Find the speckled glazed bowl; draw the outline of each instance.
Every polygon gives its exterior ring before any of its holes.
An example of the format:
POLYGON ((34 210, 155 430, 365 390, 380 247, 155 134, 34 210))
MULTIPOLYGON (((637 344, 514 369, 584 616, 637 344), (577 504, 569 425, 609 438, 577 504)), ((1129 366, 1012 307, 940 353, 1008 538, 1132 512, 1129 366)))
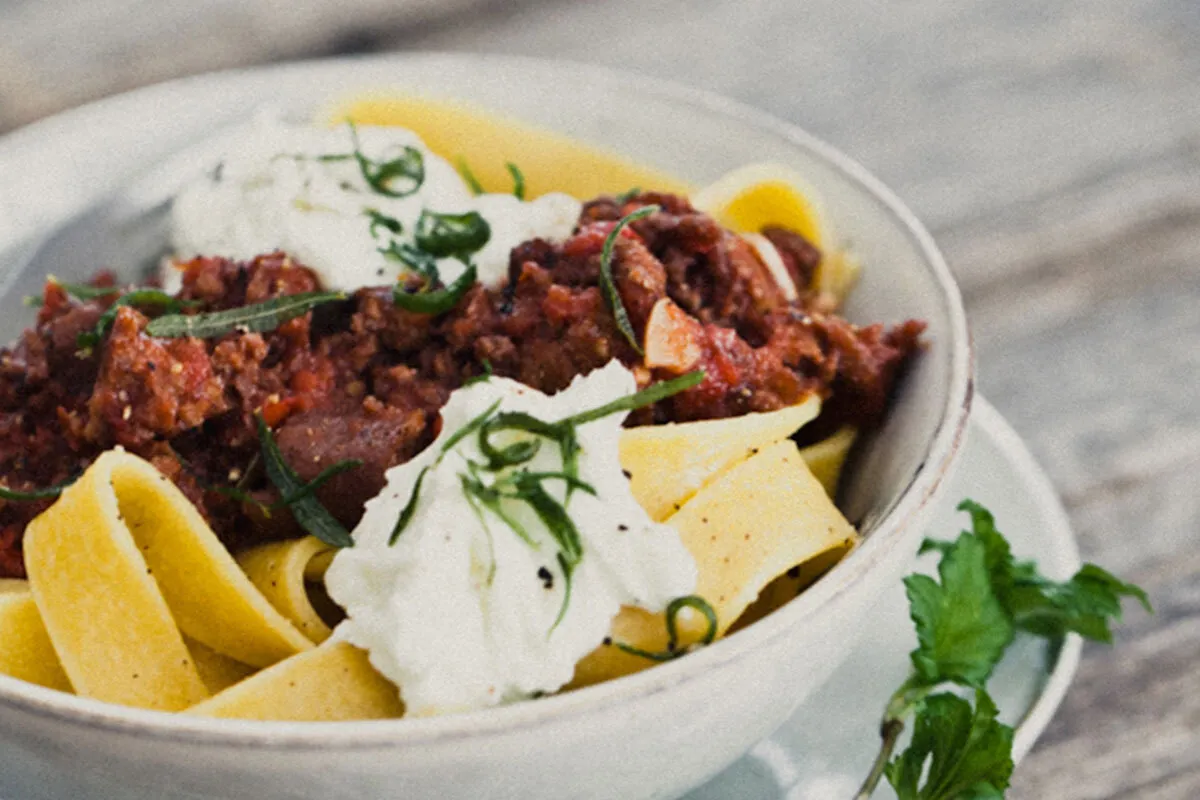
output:
POLYGON ((204 142, 265 104, 303 115, 359 89, 385 89, 465 101, 603 146, 701 185, 735 166, 758 161, 785 162, 804 175, 823 197, 829 218, 862 258, 866 271, 845 312, 851 320, 896 322, 909 317, 927 319, 929 345, 903 383, 887 423, 868 442, 843 491, 842 506, 866 536, 863 543, 811 589, 776 613, 705 650, 635 676, 539 701, 445 718, 347 723, 258 723, 189 718, 101 704, 0 677, 0 796, 7 798, 253 798, 257 800, 415 798, 666 798, 678 796, 721 770, 783 722, 845 659, 871 603, 908 568, 923 526, 959 448, 972 391, 969 340, 958 290, 928 234, 891 193, 854 162, 795 127, 734 103, 665 83, 573 64, 465 55, 415 55, 321 62, 211 75, 145 89, 64 114, 0 139, 0 335, 14 336, 28 317, 18 312, 21 296, 35 290, 51 262, 60 277, 82 275, 99 263, 123 262, 163 246, 161 218, 152 213, 182 176, 213 152, 204 142))

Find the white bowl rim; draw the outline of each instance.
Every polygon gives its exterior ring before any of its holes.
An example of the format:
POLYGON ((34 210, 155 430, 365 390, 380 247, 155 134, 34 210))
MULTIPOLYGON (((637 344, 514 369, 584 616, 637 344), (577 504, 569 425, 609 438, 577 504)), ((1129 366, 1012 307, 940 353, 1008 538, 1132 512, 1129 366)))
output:
POLYGON ((0 138, 0 163, 14 145, 46 149, 86 131, 129 106, 152 107, 155 98, 208 82, 266 80, 282 75, 354 69, 364 64, 395 65, 441 61, 533 69, 546 68, 574 72, 582 80, 618 83, 645 96, 667 98, 769 130, 814 155, 865 191, 913 242, 937 284, 948 325, 946 354, 950 377, 947 397, 925 458, 901 496, 868 537, 809 590, 759 622, 684 658, 620 679, 538 700, 442 717, 336 722, 249 721, 198 717, 120 706, 59 692, 0 675, 0 703, 33 715, 98 730, 215 746, 294 750, 387 748, 452 739, 468 739, 525 729, 607 708, 661 692, 739 659, 742 655, 791 630, 881 562, 899 556, 895 551, 904 531, 926 513, 962 445, 973 396, 973 349, 959 289, 931 235, 895 194, 856 161, 796 125, 720 95, 661 79, 592 64, 524 56, 444 52, 408 52, 320 59, 211 72, 147 86, 93 102, 34 123, 0 138))

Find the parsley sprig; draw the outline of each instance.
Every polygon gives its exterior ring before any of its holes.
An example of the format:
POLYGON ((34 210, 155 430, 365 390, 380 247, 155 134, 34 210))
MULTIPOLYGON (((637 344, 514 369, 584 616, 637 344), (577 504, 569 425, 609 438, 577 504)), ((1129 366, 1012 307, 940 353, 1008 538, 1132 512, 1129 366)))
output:
POLYGON ((1003 797, 1013 771, 1012 749, 1013 729, 997 720, 997 707, 985 689, 988 679, 1018 632, 1056 641, 1071 631, 1091 640, 1112 642, 1110 623, 1121 618, 1121 600, 1131 596, 1151 611, 1145 591, 1087 563, 1070 580, 1058 583, 1041 575, 1033 562, 1015 560, 990 511, 967 499, 958 508, 971 514, 971 529, 952 542, 925 540, 920 552, 939 552, 938 580, 917 573, 904 579, 919 646, 910 654, 913 672, 889 700, 881 723, 881 749, 855 800, 866 800, 885 776, 901 800, 978 800, 1003 797), (910 717, 915 718, 912 741, 900 755, 891 758, 910 717), (973 699, 948 690, 955 687, 968 690, 973 699))

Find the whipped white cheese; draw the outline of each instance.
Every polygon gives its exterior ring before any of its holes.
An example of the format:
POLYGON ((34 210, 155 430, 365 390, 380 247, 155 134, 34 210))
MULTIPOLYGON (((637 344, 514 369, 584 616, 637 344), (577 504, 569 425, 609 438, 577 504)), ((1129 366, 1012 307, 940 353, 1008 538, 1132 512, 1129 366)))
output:
MULTIPOLYGON (((406 268, 381 252, 393 244, 413 244, 418 219, 425 210, 442 214, 481 213, 492 231, 486 246, 472 256, 480 282, 493 286, 506 276, 510 249, 534 236, 557 241, 569 236, 578 218, 581 202, 565 194, 551 193, 526 203, 510 195, 486 194, 475 197, 452 165, 429 150, 415 133, 399 127, 357 127, 358 152, 375 165, 403 156, 407 146, 421 153, 425 177, 414 193, 394 198, 371 187, 354 155, 356 142, 348 125, 330 129, 290 124, 262 115, 248 128, 238 147, 207 175, 190 184, 174 201, 171 218, 173 248, 181 260, 204 254, 242 260, 280 249, 318 274, 325 288, 352 291, 364 286, 391 285, 406 268), (399 234, 372 222, 372 211, 400 224, 399 234)), ((440 277, 448 285, 463 272, 463 264, 453 257, 438 259, 440 277)), ((168 265, 163 278, 170 291, 178 287, 178 273, 168 265)))
MULTIPOLYGON (((398 685, 409 714, 426 715, 482 708, 557 690, 570 680, 578 660, 601 644, 622 604, 660 611, 673 599, 695 591, 696 564, 673 527, 651 521, 634 498, 617 457, 623 412, 578 426, 578 478, 596 489, 596 496, 576 489, 567 501, 564 481, 543 480, 544 489, 565 508, 579 533, 583 554, 573 572, 569 598, 555 538, 529 505, 516 499, 501 499, 502 511, 518 521, 534 542, 526 543, 505 520, 470 499, 462 484, 470 462, 487 463, 474 433, 443 452, 451 437, 499 401, 499 411, 520 411, 550 423, 635 392, 634 376, 615 360, 551 397, 508 379, 494 378, 455 391, 442 411, 443 427, 438 439, 416 459, 388 470, 385 490, 367 503, 365 515, 353 534, 355 545, 338 552, 325 578, 329 594, 349 615, 335 634, 368 651, 373 666, 398 685), (387 542, 424 469, 412 517, 392 546, 387 542)), ((534 459, 517 467, 534 473, 563 471, 559 447, 544 439, 534 459)), ((494 443, 507 446, 534 435, 512 431, 494 435, 494 443)))

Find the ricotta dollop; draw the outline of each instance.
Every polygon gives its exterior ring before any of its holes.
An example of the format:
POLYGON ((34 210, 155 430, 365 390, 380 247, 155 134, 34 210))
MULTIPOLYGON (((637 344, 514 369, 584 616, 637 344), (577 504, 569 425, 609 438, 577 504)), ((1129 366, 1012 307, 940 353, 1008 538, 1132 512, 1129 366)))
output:
MULTIPOLYGON (((507 275, 510 249, 531 238, 562 239, 570 235, 578 219, 581 202, 563 193, 548 193, 528 202, 506 194, 473 195, 454 167, 428 149, 414 132, 398 127, 323 128, 286 123, 273 116, 261 116, 249 127, 237 146, 215 168, 186 187, 173 202, 171 220, 173 250, 181 260, 203 255, 243 260, 279 249, 317 273, 326 289, 352 291, 362 287, 392 284, 407 268, 384 253, 390 245, 413 245, 417 222, 424 210, 447 215, 478 211, 492 231, 486 245, 472 256, 481 283, 495 285, 507 275), (354 155, 356 150, 373 165, 399 158, 409 146, 420 153, 425 177, 413 193, 396 198, 372 188, 354 155), (377 223, 380 214, 399 224, 399 233, 377 223)), ((448 285, 463 272, 463 263, 455 258, 438 259, 440 277, 448 285)), ((167 267, 163 279, 170 291, 179 287, 178 271, 167 267)))
MULTIPOLYGON (((462 486, 471 464, 488 462, 475 435, 452 437, 487 412, 522 412, 551 423, 635 392, 633 373, 614 360, 551 397, 514 381, 495 377, 455 391, 442 411, 443 424, 438 440, 414 459, 387 471, 387 487, 366 505, 365 516, 353 532, 354 546, 338 552, 325 578, 329 594, 348 613, 335 635, 367 651, 375 668, 398 685, 409 714, 426 715, 482 708, 555 691, 571 680, 576 662, 602 642, 622 604, 660 611, 673 599, 694 592, 698 568, 675 528, 651 520, 633 497, 617 455, 623 412, 578 426, 578 478, 596 490, 567 492, 563 480, 545 480, 542 486, 565 508, 578 531, 583 550, 568 587, 552 533, 527 503, 503 498, 501 510, 528 532, 530 544, 495 513, 472 501, 462 486), (420 478, 420 485, 409 521, 392 545, 388 541, 420 478)), ((533 459, 514 468, 537 473, 560 472, 565 468, 558 447, 545 439, 533 459)), ((496 442, 508 446, 534 435, 510 430, 496 442)))

